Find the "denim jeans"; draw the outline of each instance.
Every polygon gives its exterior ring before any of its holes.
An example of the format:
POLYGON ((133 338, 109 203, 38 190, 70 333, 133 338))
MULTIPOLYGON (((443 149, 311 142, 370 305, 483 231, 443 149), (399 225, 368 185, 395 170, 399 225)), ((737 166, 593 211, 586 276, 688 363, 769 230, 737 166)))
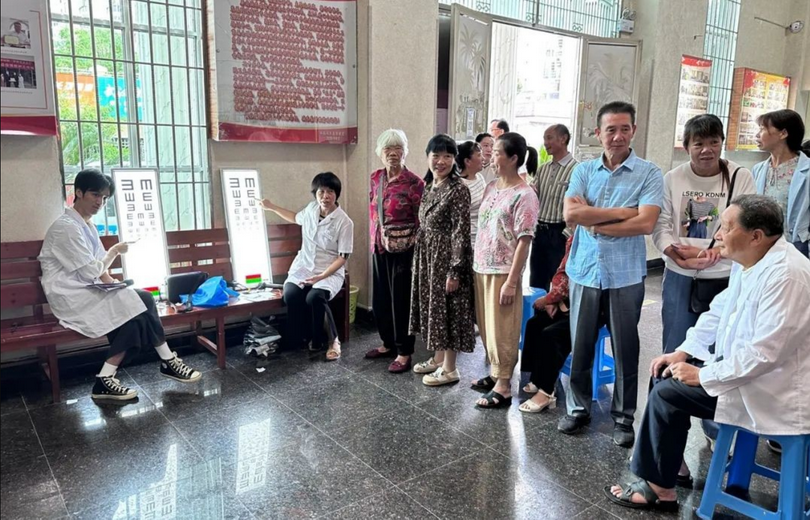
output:
POLYGON ((663 333, 663 354, 673 353, 685 340, 687 330, 695 325, 699 316, 690 310, 690 300, 692 277, 682 275, 665 268, 663 279, 663 300, 662 311, 663 333))
MULTIPOLYGON (((699 315, 691 311, 690 301, 692 277, 682 275, 665 268, 663 280, 663 300, 662 311, 663 333, 663 354, 673 353, 684 342, 688 329, 696 325, 699 315)), ((704 433, 711 438, 716 438, 718 428, 714 421, 703 419, 701 423, 704 433)))

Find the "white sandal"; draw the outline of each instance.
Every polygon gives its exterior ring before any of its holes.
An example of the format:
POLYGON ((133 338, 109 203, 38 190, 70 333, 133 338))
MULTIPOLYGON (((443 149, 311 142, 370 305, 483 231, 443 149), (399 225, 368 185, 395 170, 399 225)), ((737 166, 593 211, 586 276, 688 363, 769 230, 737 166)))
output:
POLYGON ((326 355, 326 361, 333 361, 338 360, 341 356, 341 345, 338 339, 335 339, 334 341, 327 350, 326 355))
POLYGON ((538 390, 538 393, 546 396, 548 400, 545 404, 539 405, 530 399, 523 402, 519 407, 519 411, 526 413, 539 413, 546 409, 556 409, 556 398, 553 394, 551 395, 547 394, 541 390, 538 390))
POLYGON ((523 392, 524 392, 528 394, 536 394, 539 390, 539 388, 535 385, 530 382, 522 388, 523 392))

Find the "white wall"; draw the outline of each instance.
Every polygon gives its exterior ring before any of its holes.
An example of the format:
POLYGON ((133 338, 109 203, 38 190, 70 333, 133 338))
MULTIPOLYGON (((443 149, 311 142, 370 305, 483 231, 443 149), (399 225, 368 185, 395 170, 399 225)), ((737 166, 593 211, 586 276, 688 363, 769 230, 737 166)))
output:
POLYGON ((42 239, 48 227, 62 213, 62 179, 60 174, 57 141, 52 137, 5 136, 0 137, 0 217, 2 242, 34 240, 42 239))

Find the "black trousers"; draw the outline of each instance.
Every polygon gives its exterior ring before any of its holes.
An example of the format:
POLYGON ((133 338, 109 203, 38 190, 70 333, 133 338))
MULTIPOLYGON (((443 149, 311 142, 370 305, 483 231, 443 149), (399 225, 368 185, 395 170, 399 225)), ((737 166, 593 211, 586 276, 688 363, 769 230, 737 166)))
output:
POLYGON ((563 234, 565 223, 550 224, 538 223, 532 243, 530 258, 530 286, 548 291, 551 281, 561 262, 565 252, 566 238, 563 234))
POLYGON ((682 461, 692 417, 704 419, 713 419, 718 399, 708 395, 702 387, 692 387, 670 378, 656 383, 649 396, 643 418, 637 436, 630 470, 639 477, 667 489, 675 488, 677 475, 682 461))
POLYGON ((307 285, 303 289, 294 283, 285 283, 283 293, 284 301, 288 308, 287 335, 291 345, 297 347, 311 340, 315 348, 325 348, 333 338, 337 337, 336 325, 329 304, 329 291, 322 289, 317 289, 307 285))
POLYGON ((611 408, 611 415, 615 423, 632 426, 637 403, 639 348, 638 326, 644 294, 644 282, 616 289, 597 289, 569 282, 569 294, 571 305, 571 327, 573 350, 570 380, 570 390, 565 397, 569 415, 589 415, 592 401, 592 371, 595 355, 595 346, 599 329, 606 324, 610 333, 616 375, 611 408))
POLYGON ((570 320, 568 313, 557 312, 554 318, 549 317, 545 310, 535 310, 534 316, 527 322, 525 338, 521 361, 521 371, 531 371, 530 381, 547 394, 553 394, 559 374, 571 350, 570 320))
MULTIPOLYGON (((123 352, 138 350, 143 347, 154 349, 165 342, 165 336, 163 326, 158 314, 157 308, 152 294, 144 290, 134 289, 146 307, 145 311, 129 320, 119 327, 109 332, 107 336, 110 346, 108 357, 112 357, 123 352)), ((126 288, 122 290, 131 290, 126 288)))
POLYGON ((373 285, 372 302, 373 310, 379 333, 385 347, 389 349, 396 349, 399 355, 408 356, 414 353, 415 336, 408 334, 409 323, 413 250, 400 253, 374 253, 373 258, 373 285))

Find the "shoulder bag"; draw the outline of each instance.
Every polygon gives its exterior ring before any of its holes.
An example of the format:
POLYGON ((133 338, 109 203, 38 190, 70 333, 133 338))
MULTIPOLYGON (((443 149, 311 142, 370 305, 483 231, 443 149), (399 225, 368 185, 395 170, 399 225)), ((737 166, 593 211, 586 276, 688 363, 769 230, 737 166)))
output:
MULTIPOLYGON (((700 314, 709 310, 711 301, 721 292, 728 287, 729 281, 728 277, 712 279, 702 279, 696 278, 701 270, 697 270, 691 283, 690 304, 690 309, 693 313, 700 314)), ((737 173, 740 168, 738 167, 732 175, 726 207, 731 203, 737 173)), ((715 241, 714 236, 707 249, 713 249, 715 241)))
POLYGON ((386 226, 384 222, 384 206, 383 202, 385 178, 386 173, 384 172, 380 180, 377 205, 381 241, 385 250, 390 253, 401 253, 410 249, 414 246, 416 239, 416 227, 415 223, 399 225, 390 225, 386 226))

